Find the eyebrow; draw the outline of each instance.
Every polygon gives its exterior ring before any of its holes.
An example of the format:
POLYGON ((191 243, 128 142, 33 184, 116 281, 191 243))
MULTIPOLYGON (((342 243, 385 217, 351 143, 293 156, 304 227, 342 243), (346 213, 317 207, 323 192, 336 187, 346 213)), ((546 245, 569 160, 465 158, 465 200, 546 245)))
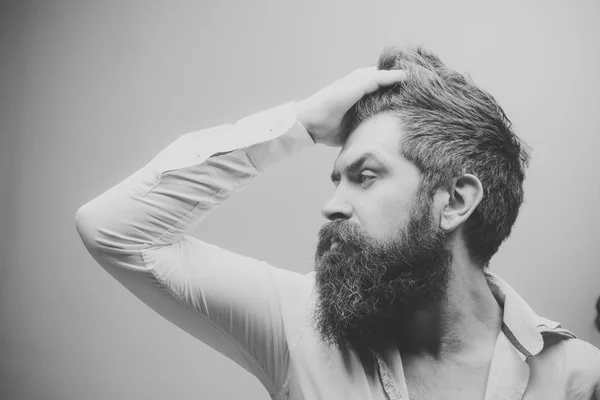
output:
MULTIPOLYGON (((345 174, 348 175, 355 173, 358 170, 368 161, 372 159, 377 162, 381 163, 375 154, 370 152, 368 152, 363 154, 344 169, 345 174)), ((330 176, 331 181, 334 182, 340 179, 340 173, 334 169, 330 176)))

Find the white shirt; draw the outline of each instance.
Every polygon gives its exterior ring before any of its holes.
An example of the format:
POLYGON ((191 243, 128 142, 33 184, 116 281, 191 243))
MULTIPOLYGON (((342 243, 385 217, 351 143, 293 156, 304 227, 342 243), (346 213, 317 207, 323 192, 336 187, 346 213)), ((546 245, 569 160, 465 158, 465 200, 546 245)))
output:
MULTIPOLYGON (((378 353, 378 359, 365 363, 354 351, 344 354, 321 343, 309 319, 315 304, 314 272, 302 274, 274 267, 263 261, 242 256, 189 236, 190 231, 233 193, 240 190, 262 171, 282 159, 315 144, 296 117, 294 103, 289 103, 244 119, 232 125, 225 125, 183 135, 168 146, 144 167, 80 208, 76 215, 76 227, 86 247, 95 260, 118 281, 159 314, 235 362, 259 379, 273 399, 341 399, 354 400, 408 398, 400 354, 394 347, 378 353)), ((576 337, 558 323, 538 316, 506 282, 488 271, 488 285, 503 309, 503 329, 498 335, 484 400, 517 400, 600 399, 600 350, 576 337)))

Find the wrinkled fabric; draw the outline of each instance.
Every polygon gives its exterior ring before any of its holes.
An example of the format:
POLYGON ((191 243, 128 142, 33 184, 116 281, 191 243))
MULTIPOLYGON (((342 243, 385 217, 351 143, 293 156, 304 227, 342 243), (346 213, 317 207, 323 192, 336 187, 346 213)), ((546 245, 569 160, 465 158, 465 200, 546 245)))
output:
MULTIPOLYGON (((295 103, 288 103, 229 124, 182 135, 139 170, 81 207, 75 215, 76 228, 85 246, 96 262, 127 289, 163 317, 238 364, 259 379, 273 399, 366 399, 408 398, 400 354, 392 347, 374 351, 371 357, 330 348, 321 342, 311 323, 315 302, 314 271, 303 274, 272 266, 263 261, 243 256, 189 236, 189 232, 233 193, 241 190, 265 169, 294 154, 315 144, 296 117, 295 103)), ((508 284, 491 272, 487 272, 488 285, 504 311, 502 330, 498 335, 488 379, 485 400, 528 399, 597 399, 600 392, 600 350, 580 339, 556 322, 538 316, 508 284)))

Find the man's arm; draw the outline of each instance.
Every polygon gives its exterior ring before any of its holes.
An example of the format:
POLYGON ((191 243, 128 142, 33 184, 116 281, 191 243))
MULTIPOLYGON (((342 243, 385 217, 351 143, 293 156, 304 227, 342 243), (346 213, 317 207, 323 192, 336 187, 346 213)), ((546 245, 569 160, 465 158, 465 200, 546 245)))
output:
POLYGON ((266 263, 236 254, 191 237, 186 234, 233 192, 242 188, 265 167, 314 143, 295 116, 295 105, 291 103, 248 118, 237 123, 183 135, 158 154, 151 162, 129 177, 79 209, 76 215, 76 227, 86 247, 95 260, 126 288, 161 315, 254 374, 273 395, 284 381, 287 368, 287 345, 280 311, 279 292, 299 290, 302 283, 302 275, 270 266, 266 263), (227 153, 211 157, 214 153, 227 153))
POLYGON ((187 233, 232 193, 241 189, 264 169, 281 159, 315 143, 339 145, 339 124, 347 110, 366 93, 397 82, 405 76, 398 71, 380 71, 370 68, 355 71, 299 104, 290 103, 231 124, 183 135, 171 144, 140 170, 80 208, 76 215, 76 228, 89 252, 102 267, 136 296, 162 316, 245 368, 260 380, 271 395, 278 394, 288 377, 289 351, 284 316, 303 306, 296 299, 307 297, 308 283, 303 275, 273 267, 264 262, 239 255, 191 237, 187 233))

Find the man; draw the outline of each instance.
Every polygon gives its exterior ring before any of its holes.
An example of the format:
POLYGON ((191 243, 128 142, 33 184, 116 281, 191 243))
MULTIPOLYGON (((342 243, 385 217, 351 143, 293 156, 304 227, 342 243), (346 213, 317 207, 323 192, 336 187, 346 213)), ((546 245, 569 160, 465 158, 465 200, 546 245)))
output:
POLYGON ((600 351, 551 320, 538 316, 510 286, 488 270, 488 262, 509 235, 523 199, 522 181, 530 157, 497 102, 464 76, 446 67, 435 55, 422 49, 385 49, 377 67, 357 70, 303 101, 283 105, 229 125, 183 135, 130 177, 82 207, 76 215, 76 227, 90 253, 101 266, 155 311, 254 374, 274 399, 598 399, 600 395, 600 351), (232 194, 274 163, 315 143, 342 147, 330 177, 337 188, 322 212, 330 221, 320 230, 313 272, 302 276, 191 238, 187 233, 232 194))

